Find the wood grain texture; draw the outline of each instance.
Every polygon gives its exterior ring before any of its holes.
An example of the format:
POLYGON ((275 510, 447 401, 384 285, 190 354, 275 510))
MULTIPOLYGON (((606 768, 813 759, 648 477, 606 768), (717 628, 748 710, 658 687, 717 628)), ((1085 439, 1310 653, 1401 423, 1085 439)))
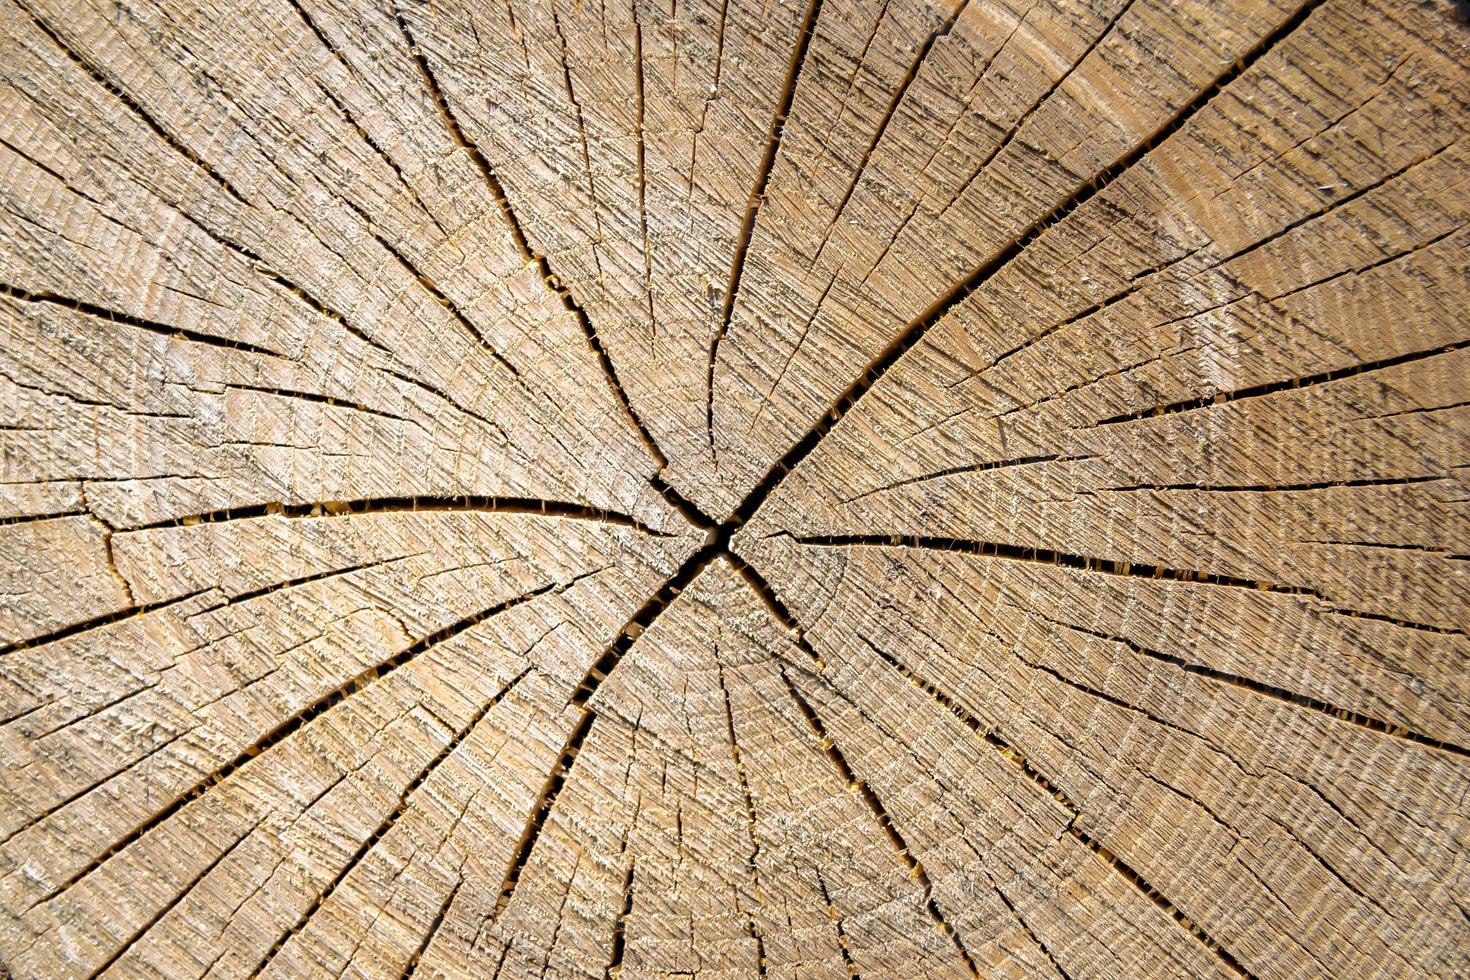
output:
POLYGON ((1470 25, 1452 0, 612 0, 588 1, 0 0, 0 976, 49 977, 1378 977, 1470 974, 1470 25))

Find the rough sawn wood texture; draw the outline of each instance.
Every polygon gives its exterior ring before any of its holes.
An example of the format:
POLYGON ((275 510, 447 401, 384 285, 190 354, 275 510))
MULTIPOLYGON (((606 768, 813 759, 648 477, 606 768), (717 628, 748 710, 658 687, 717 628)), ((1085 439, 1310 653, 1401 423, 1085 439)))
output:
POLYGON ((0 0, 0 976, 67 977, 1349 977, 1470 975, 1470 29, 1453 0, 241 0, 0 0))

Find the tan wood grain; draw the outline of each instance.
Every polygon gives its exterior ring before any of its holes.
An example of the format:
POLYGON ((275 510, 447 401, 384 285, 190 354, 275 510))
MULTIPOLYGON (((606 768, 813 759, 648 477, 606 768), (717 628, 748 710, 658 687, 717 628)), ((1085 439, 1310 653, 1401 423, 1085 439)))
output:
POLYGON ((1466 975, 1470 960, 1470 28, 1454 0, 674 0, 370 0, 0 0, 0 975, 21 978, 1357 977, 1466 975))

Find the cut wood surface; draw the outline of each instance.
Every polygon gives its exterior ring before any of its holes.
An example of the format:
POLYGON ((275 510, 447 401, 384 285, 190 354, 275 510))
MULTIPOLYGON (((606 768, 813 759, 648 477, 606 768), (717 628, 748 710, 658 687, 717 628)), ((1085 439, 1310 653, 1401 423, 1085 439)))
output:
POLYGON ((16 977, 1346 977, 1470 976, 1470 23, 1455 0, 545 0, 236 0, 0 0, 0 973, 16 977))

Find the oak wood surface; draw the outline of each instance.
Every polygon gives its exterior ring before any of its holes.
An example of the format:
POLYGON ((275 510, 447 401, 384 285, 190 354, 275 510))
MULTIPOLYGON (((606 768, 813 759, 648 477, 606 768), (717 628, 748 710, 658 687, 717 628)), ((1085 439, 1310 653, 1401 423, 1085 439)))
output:
POLYGON ((0 972, 16 977, 815 977, 1462 976, 1470 973, 1470 28, 1452 0, 560 0, 478 3, 461 0, 0 0, 0 972))

